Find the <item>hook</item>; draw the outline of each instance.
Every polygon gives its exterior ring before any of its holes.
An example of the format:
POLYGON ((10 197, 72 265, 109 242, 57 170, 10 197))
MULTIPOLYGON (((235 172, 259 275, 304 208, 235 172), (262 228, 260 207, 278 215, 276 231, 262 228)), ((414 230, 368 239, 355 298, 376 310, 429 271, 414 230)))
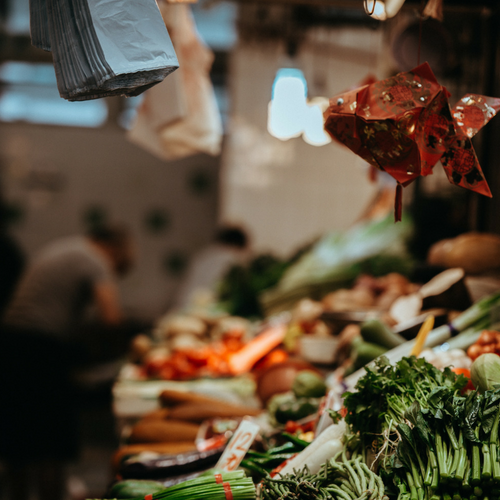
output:
POLYGON ((377 0, 371 0, 372 2, 371 12, 370 10, 369 12, 368 1, 370 0, 364 0, 364 9, 366 13, 370 16, 375 12, 375 8, 376 6, 377 0))

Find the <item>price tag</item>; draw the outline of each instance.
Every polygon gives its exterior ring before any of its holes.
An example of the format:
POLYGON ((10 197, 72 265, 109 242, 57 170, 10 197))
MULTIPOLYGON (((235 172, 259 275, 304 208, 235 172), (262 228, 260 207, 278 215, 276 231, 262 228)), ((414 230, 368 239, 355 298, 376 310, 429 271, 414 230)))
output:
POLYGON ((240 424, 220 458, 215 468, 227 471, 234 471, 239 465, 249 449, 260 429, 259 425, 249 420, 243 420, 240 424))

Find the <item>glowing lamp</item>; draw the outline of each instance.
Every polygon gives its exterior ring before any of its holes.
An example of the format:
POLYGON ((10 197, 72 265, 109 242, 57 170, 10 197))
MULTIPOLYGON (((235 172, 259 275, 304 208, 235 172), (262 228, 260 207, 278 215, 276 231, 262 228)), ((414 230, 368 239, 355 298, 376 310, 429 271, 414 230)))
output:
POLYGON ((308 104, 307 99, 307 83, 302 70, 291 68, 285 68, 278 71, 273 84, 272 99, 268 107, 268 130, 270 134, 281 140, 287 140, 303 135, 304 140, 311 145, 320 146, 328 143, 332 140, 324 130, 324 121, 323 112, 327 106, 323 106, 315 102, 308 104))
POLYGON ((364 0, 364 6, 366 13, 375 19, 382 21, 395 16, 399 11, 403 5, 405 0, 364 0))

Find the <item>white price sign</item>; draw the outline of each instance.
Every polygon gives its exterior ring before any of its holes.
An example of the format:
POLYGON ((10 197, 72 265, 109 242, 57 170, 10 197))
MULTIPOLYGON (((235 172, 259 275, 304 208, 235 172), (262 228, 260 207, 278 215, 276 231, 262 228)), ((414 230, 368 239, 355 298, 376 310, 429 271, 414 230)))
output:
POLYGON ((243 420, 240 424, 224 451, 217 464, 215 469, 220 469, 226 471, 234 471, 239 465, 249 449, 260 429, 259 425, 249 420, 243 420))

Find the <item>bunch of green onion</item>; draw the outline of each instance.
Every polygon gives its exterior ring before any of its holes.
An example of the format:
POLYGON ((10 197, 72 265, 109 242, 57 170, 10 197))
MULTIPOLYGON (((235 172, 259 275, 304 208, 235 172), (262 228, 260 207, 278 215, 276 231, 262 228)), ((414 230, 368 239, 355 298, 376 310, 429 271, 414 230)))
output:
POLYGON ((142 496, 130 500, 143 500, 147 498, 154 500, 256 500, 256 488, 251 478, 247 478, 242 470, 232 472, 223 472, 219 474, 202 475, 194 479, 188 480, 172 486, 146 497, 142 496))
MULTIPOLYGON (((218 483, 214 474, 208 476, 203 476, 177 484, 157 493, 153 495, 153 500, 202 500, 206 499, 213 500, 227 500, 227 495, 223 483, 218 483)), ((244 471, 239 470, 232 472, 224 472, 220 474, 224 483, 229 483, 233 500, 254 500, 256 497, 256 489, 251 478, 246 477, 244 471)))

